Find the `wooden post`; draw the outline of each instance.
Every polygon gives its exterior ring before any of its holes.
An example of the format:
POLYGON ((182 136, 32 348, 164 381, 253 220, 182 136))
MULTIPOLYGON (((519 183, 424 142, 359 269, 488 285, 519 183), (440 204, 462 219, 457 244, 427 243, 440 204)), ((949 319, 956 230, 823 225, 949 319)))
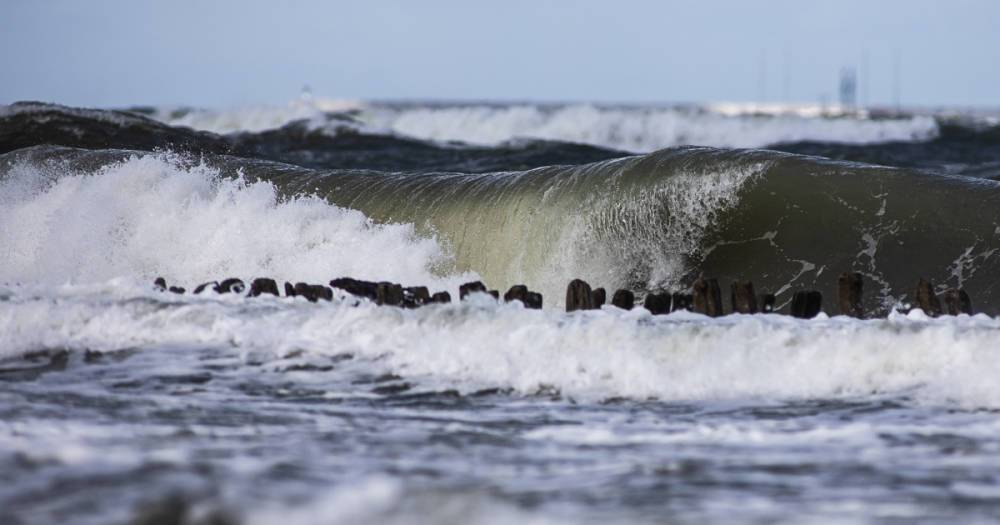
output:
POLYGON ((570 312, 578 310, 584 310, 593 309, 593 300, 592 291, 590 285, 581 279, 574 279, 567 285, 566 300, 566 311, 570 312))
POLYGON ((598 309, 606 303, 606 297, 607 299, 606 291, 603 287, 599 287, 592 291, 592 304, 593 308, 598 309))
POLYGON ((516 300, 526 305, 527 303, 527 295, 529 291, 526 285, 514 285, 503 295, 504 302, 512 302, 516 300))
POLYGON ((365 297, 374 301, 377 297, 377 283, 368 281, 359 280, 347 277, 343 277, 329 281, 330 286, 336 288, 341 289, 354 296, 365 297))
POLYGON ((380 305, 401 306, 403 301, 403 290, 401 285, 389 282, 378 282, 376 292, 377 292, 376 303, 380 305))
POLYGON ((332 300, 332 289, 329 288, 323 285, 313 285, 308 283, 300 282, 295 284, 294 289, 294 295, 304 297, 311 302, 317 302, 320 298, 328 301, 332 300))
POLYGON ((651 293, 646 295, 644 302, 644 307, 654 315, 670 314, 672 301, 670 293, 651 293))
POLYGON ((427 286, 403 287, 403 306, 410 308, 416 308, 424 305, 430 302, 430 295, 427 286))
POLYGON ((525 306, 530 309, 542 309, 543 305, 543 297, 541 293, 536 292, 528 291, 526 297, 525 306))
POLYGON ((798 291, 793 295, 791 310, 791 315, 798 318, 809 319, 814 317, 820 313, 822 309, 822 294, 814 290, 798 291))
POLYGON ((450 293, 446 291, 441 291, 443 292, 438 292, 434 294, 431 298, 431 302, 438 303, 451 303, 451 298, 450 293))
POLYGON ((713 317, 717 317, 723 315, 723 311, 720 288, 716 279, 708 279, 700 278, 694 282, 693 288, 694 311, 700 313, 713 317))
POLYGON ((154 288, 158 291, 166 291, 167 287, 166 280, 162 277, 157 277, 154 281, 154 288))
POLYGON ((229 278, 222 281, 218 286, 216 291, 219 293, 242 293, 245 289, 245 284, 241 279, 235 278, 229 278))
POLYGON ((857 318, 862 318, 864 315, 862 303, 863 279, 861 274, 857 272, 846 272, 841 274, 838 280, 839 292, 839 301, 840 314, 857 318))
POLYGON ((921 309, 929 316, 934 317, 941 315, 942 311, 941 305, 939 300, 933 289, 933 285, 930 281, 920 278, 918 282, 915 298, 916 306, 921 309))
POLYGON ((256 278, 251 283, 250 290, 248 296, 255 297, 265 294, 271 294, 276 296, 280 295, 276 281, 269 278, 256 278))
POLYGON ((469 294, 476 292, 486 292, 487 290, 486 286, 480 281, 476 281, 467 283, 461 285, 459 289, 459 296, 460 300, 464 300, 469 294))
POLYGON ((735 313, 750 314, 754 314, 758 312, 758 305, 752 282, 748 281, 736 281, 731 284, 731 295, 732 311, 735 313))
POLYGON ((176 294, 184 294, 186 290, 184 287, 170 286, 169 291, 176 294))
POLYGON ((626 310, 630 310, 634 307, 635 299, 634 293, 628 290, 622 289, 618 289, 614 294, 612 298, 612 305, 626 310))
POLYGON ((294 287, 291 283, 285 281, 284 286, 285 296, 288 297, 292 297, 296 296, 295 288, 294 287))
POLYGON ((675 293, 672 296, 672 307, 671 311, 685 310, 692 311, 694 302, 693 301, 693 294, 675 293))
POLYGON ((965 314, 972 315, 973 312, 970 298, 964 289, 950 289, 944 293, 945 302, 947 307, 948 315, 954 315, 965 314))
POLYGON ((766 313, 773 313, 775 310, 776 298, 774 294, 762 294, 760 301, 761 308, 761 312, 766 313))

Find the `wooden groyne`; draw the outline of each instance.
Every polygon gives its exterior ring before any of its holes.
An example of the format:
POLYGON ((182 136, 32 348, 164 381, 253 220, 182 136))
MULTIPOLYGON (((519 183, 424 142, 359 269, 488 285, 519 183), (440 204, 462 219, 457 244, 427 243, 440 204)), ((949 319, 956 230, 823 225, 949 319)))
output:
MULTIPOLYGON (((672 292, 646 292, 641 306, 654 315, 663 315, 682 310, 700 313, 710 317, 717 317, 731 313, 740 314, 779 313, 775 294, 765 292, 758 295, 752 282, 739 280, 730 283, 728 309, 724 303, 719 280, 702 276, 693 282, 690 290, 672 292)), ((448 291, 431 292, 426 286, 408 286, 386 281, 377 282, 341 277, 324 284, 284 282, 284 297, 302 297, 312 302, 332 301, 335 290, 385 306, 416 308, 426 305, 453 302, 448 291)), ((972 299, 964 289, 947 289, 939 294, 931 281, 921 278, 914 289, 912 307, 920 309, 930 316, 973 314, 972 299)), ((282 287, 272 278, 255 278, 248 288, 240 278, 230 278, 198 284, 192 293, 244 294, 248 297, 258 297, 264 295, 281 296, 282 287)), ((521 302, 528 309, 542 309, 544 296, 522 284, 513 285, 501 296, 498 290, 491 290, 482 281, 472 281, 459 286, 459 301, 464 300, 472 294, 483 293, 505 303, 521 302)), ((864 278, 859 272, 845 272, 838 277, 837 311, 831 313, 862 319, 866 316, 863 307, 864 278)), ((583 279, 573 279, 566 287, 565 308, 567 312, 600 309, 608 302, 605 288, 593 288, 583 279)), ((823 312, 824 298, 818 290, 801 289, 792 291, 787 314, 797 318, 810 319, 823 312)), ((629 311, 636 307, 636 292, 619 288, 612 295, 610 306, 629 311)), ((184 287, 169 286, 163 277, 154 279, 154 288, 160 291, 181 294, 187 293, 184 287)))

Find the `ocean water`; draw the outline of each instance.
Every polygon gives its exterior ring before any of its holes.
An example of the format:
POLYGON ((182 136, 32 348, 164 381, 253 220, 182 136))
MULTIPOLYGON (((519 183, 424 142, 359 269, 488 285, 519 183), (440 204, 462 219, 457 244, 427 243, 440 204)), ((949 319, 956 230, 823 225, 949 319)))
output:
POLYGON ((996 289, 1000 224, 1000 149, 995 116, 985 112, 881 114, 801 107, 638 107, 583 105, 396 103, 298 100, 285 107, 224 109, 144 108, 110 111, 24 102, 0 109, 0 523, 310 524, 347 523, 987 523, 1000 519, 1000 384, 1000 290, 996 289), (565 286, 575 276, 611 290, 685 292, 702 273, 727 283, 747 279, 777 299, 778 313, 711 317, 683 310, 663 316, 612 307, 564 313, 565 286), (190 292, 196 284, 232 277, 322 284, 342 276, 448 291, 457 301, 411 309, 383 306, 336 289, 332 300, 190 292), (933 317, 911 305, 920 277, 932 280, 937 292, 963 287, 971 297, 976 314, 933 317), (502 292, 519 283, 543 293, 546 307, 536 311, 479 293, 457 302, 459 285, 477 279, 502 292), (838 315, 837 275, 860 271, 865 280, 864 320, 838 315), (785 316, 795 290, 822 290, 825 312, 809 320, 785 316), (184 294, 156 291, 155 277, 188 289, 184 294))

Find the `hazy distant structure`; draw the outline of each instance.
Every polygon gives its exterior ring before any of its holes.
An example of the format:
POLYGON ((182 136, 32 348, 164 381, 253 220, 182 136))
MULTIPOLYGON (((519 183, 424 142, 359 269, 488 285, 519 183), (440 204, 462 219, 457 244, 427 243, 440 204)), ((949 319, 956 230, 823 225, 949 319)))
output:
POLYGON ((857 99, 857 79, 856 70, 852 67, 843 67, 840 72, 840 83, 839 87, 840 99, 840 103, 842 107, 852 109, 856 107, 857 99))

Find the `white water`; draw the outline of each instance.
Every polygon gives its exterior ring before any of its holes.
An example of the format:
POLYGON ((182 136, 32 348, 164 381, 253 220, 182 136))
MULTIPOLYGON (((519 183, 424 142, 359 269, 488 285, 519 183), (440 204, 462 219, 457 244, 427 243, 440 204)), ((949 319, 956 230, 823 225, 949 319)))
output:
POLYGON ((761 147, 782 142, 809 140, 852 143, 927 140, 937 135, 937 125, 932 118, 923 116, 888 120, 873 120, 852 117, 832 118, 786 115, 724 114, 712 111, 697 111, 674 108, 607 108, 586 104, 546 108, 530 105, 499 106, 427 107, 375 110, 370 120, 378 126, 420 138, 438 140, 455 140, 491 145, 518 138, 547 139, 582 143, 634 152, 648 152, 670 146, 689 145, 724 147, 761 147))
POLYGON ((586 104, 543 106, 530 104, 496 105, 420 105, 396 106, 306 97, 282 106, 264 106, 192 111, 174 119, 166 109, 156 117, 173 125, 181 125, 219 133, 273 129, 297 120, 307 120, 314 128, 325 129, 323 113, 356 110, 371 132, 393 133, 437 141, 459 141, 484 145, 493 145, 525 138, 575 142, 634 152, 647 152, 671 146, 694 145, 725 147, 762 147, 776 143, 809 140, 865 144, 892 141, 918 141, 933 138, 938 132, 936 121, 928 116, 872 120, 863 113, 850 114, 836 107, 826 109, 810 106, 713 105, 701 108, 683 107, 615 107, 586 104))
POLYGON ((0 282, 46 284, 102 282, 116 277, 143 283, 159 275, 185 286, 232 276, 248 278, 267 276, 280 280, 322 282, 341 276, 429 285, 433 288, 456 290, 460 280, 475 276, 434 277, 430 269, 449 265, 447 253, 435 239, 418 237, 410 224, 375 225, 359 212, 333 206, 321 199, 307 196, 282 202, 272 184, 220 178, 218 172, 203 165, 185 167, 181 159, 148 154, 110 165, 90 174, 55 173, 32 165, 18 165, 0 185, 0 282))
POLYGON ((608 306, 602 311, 573 314, 522 309, 519 305, 500 305, 484 294, 461 304, 427 307, 413 311, 344 302, 313 304, 300 299, 270 298, 247 299, 235 296, 172 296, 117 283, 13 291, 16 298, 0 303, 0 339, 5 341, 3 357, 52 348, 111 350, 141 347, 228 347, 280 356, 303 350, 315 355, 352 354, 430 388, 470 391, 492 387, 509 388, 526 395, 550 388, 576 398, 594 400, 616 397, 673 401, 710 400, 782 400, 904 394, 933 405, 954 403, 964 407, 1000 407, 1000 359, 995 344, 1000 321, 986 316, 928 319, 919 312, 864 322, 841 317, 803 321, 780 315, 732 316, 715 320, 685 312, 653 317, 644 308, 627 312, 608 306))

